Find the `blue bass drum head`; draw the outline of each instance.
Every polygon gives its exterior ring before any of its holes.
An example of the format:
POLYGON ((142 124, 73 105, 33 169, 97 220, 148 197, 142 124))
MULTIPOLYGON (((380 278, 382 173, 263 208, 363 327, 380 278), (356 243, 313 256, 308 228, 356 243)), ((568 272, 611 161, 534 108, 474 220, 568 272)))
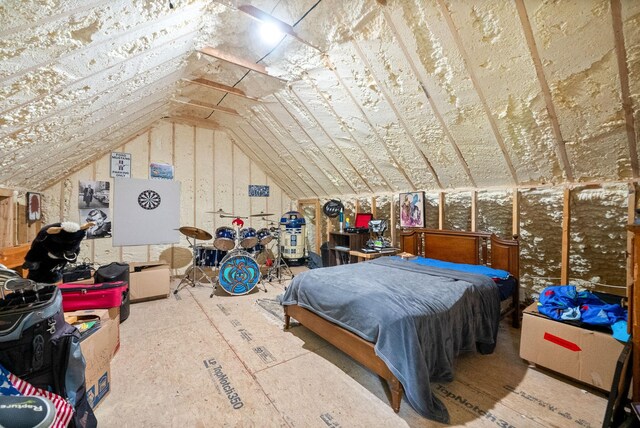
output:
POLYGON ((224 258, 220 266, 219 275, 219 284, 226 292, 232 295, 243 295, 249 293, 256 285, 259 281, 261 276, 259 267, 257 263, 251 256, 243 252, 228 255, 224 258))

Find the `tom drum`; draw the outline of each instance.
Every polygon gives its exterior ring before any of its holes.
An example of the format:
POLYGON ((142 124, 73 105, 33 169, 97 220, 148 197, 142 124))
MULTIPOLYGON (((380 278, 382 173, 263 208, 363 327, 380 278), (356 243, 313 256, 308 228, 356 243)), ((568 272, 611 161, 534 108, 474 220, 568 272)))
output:
POLYGON ((214 242, 213 243, 215 248, 222 251, 228 251, 232 250, 235 246, 236 232, 233 228, 224 226, 216 229, 214 242))
POLYGON ((258 238, 256 230, 253 228, 249 227, 241 229, 239 234, 240 240, 240 244, 243 248, 248 249, 255 247, 259 243, 258 238))
POLYGON ((262 228, 257 231, 257 235, 260 245, 266 245, 269 243, 273 240, 273 236, 270 231, 266 228, 262 228))

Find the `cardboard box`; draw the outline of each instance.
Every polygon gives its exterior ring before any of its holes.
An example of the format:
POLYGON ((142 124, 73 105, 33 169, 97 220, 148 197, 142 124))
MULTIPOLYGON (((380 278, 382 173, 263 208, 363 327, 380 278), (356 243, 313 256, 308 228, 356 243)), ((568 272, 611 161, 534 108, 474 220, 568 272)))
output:
MULTIPOLYGON (((87 336, 82 338, 80 345, 86 363, 85 378, 87 396, 91 407, 95 409, 110 392, 110 363, 119 343, 119 320, 111 318, 110 310, 104 309, 69 312, 65 313, 65 318, 67 322, 99 320, 100 327, 87 336)), ((113 317, 117 311, 119 318, 119 311, 111 310, 113 317)))
POLYGON ((613 338, 611 333, 591 330, 551 319, 538 313, 537 302, 524 309, 521 336, 520 355, 523 359, 603 390, 609 391, 613 381, 617 360, 625 345, 613 338))
POLYGON ((130 300, 132 303, 155 299, 168 297, 170 290, 170 276, 169 265, 161 261, 155 262, 137 262, 129 263, 130 273, 130 300))

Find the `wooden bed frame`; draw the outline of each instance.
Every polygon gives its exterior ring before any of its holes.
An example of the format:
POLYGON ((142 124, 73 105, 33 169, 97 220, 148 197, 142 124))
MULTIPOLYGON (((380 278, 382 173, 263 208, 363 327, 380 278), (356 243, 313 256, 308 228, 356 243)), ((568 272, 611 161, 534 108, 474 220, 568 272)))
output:
MULTIPOLYGON (((509 312, 512 316, 512 325, 518 329, 520 325, 519 294, 519 243, 516 237, 508 240, 500 239, 492 234, 480 232, 464 232, 428 229, 412 229, 400 233, 400 242, 402 251, 417 255, 457 263, 480 264, 508 271, 516 278, 517 284, 513 293, 513 307, 509 312)), ((391 405, 395 413, 399 412, 403 389, 402 385, 385 364, 375 353, 374 348, 375 344, 366 340, 302 307, 295 305, 288 305, 284 307, 285 321, 285 329, 289 329, 292 317, 309 329, 387 381, 391 392, 391 405)))

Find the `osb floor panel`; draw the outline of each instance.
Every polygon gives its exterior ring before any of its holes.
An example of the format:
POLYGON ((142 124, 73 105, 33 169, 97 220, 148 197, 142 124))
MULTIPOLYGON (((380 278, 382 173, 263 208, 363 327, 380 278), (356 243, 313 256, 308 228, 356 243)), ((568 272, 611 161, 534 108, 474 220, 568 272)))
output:
MULTIPOLYGON (((399 414, 395 414, 388 405, 389 389, 379 378, 302 326, 296 326, 284 333, 279 308, 270 301, 283 291, 285 285, 275 282, 244 296, 229 296, 218 290, 213 298, 209 298, 210 289, 204 286, 184 288, 176 297, 132 305, 130 318, 121 325, 121 349, 111 363, 111 393, 95 412, 101 427, 439 427, 444 425, 420 417, 404 399, 399 414)), ((518 357, 520 331, 512 329, 506 321, 501 324, 498 349, 491 355, 464 354, 457 359, 455 380, 448 384, 433 384, 434 391, 447 405, 453 426, 486 427, 601 427, 606 403, 604 394, 585 389, 547 372, 530 367, 518 357)))

